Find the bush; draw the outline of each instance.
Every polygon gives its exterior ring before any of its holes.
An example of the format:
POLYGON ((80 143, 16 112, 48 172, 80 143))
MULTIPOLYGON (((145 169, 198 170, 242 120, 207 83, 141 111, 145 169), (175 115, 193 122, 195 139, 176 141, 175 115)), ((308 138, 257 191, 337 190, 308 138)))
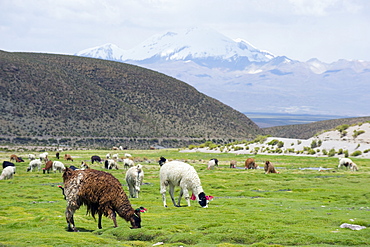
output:
POLYGON ((328 154, 329 157, 333 157, 336 153, 335 149, 331 149, 328 154))
POLYGON ((353 137, 356 138, 361 134, 365 133, 365 131, 364 130, 360 130, 358 131, 354 130, 354 132, 353 137))
POLYGON ((322 143, 322 140, 319 140, 318 143, 318 147, 321 147, 322 143))
POLYGON ((284 142, 283 141, 279 141, 277 145, 278 148, 280 148, 284 147, 284 142))
POLYGON ((261 143, 261 144, 266 141, 267 138, 271 136, 269 135, 266 136, 258 135, 257 136, 252 142, 253 143, 261 143))
POLYGON ((273 146, 278 144, 280 142, 276 139, 274 139, 267 143, 268 145, 272 145, 273 146))
POLYGON ((345 131, 345 130, 349 128, 349 125, 347 124, 342 124, 344 125, 337 126, 335 129, 339 131, 341 133, 345 131))
POLYGON ((189 149, 191 150, 197 147, 196 145, 189 145, 188 148, 189 149))
POLYGON ((316 141, 317 140, 313 140, 311 143, 311 147, 312 149, 318 147, 318 145, 316 141))
POLYGON ((354 151, 351 155, 352 156, 358 156, 362 154, 363 153, 359 150, 354 151))

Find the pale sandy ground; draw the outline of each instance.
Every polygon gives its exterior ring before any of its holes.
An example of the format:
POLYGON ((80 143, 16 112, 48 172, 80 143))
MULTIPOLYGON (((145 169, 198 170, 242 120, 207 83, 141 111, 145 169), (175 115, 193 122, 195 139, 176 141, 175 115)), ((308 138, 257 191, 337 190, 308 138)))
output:
MULTIPOLYGON (((272 148, 267 143, 274 139, 284 142, 284 147, 280 148, 284 151, 280 155, 309 155, 307 154, 284 153, 285 150, 294 148, 295 151, 300 151, 304 149, 304 147, 311 147, 312 140, 322 141, 322 146, 313 149, 315 150, 319 149, 321 151, 311 156, 326 156, 322 154, 322 149, 328 151, 334 148, 338 152, 339 149, 348 150, 348 153, 351 154, 358 149, 363 154, 355 157, 360 158, 370 158, 370 151, 364 154, 364 151, 370 149, 370 123, 365 123, 360 126, 352 126, 347 129, 347 133, 343 138, 338 130, 329 131, 306 140, 300 139, 294 139, 274 137, 270 137, 262 144, 258 143, 250 144, 248 151, 245 144, 235 145, 245 149, 236 151, 233 150, 225 151, 229 153, 242 154, 254 154, 255 147, 259 147, 260 149, 272 148), (355 139, 353 136, 354 130, 359 131, 366 131, 355 139)), ((195 152, 218 153, 225 152, 224 148, 220 150, 218 149, 210 150, 207 148, 199 148, 191 150, 187 149, 180 152, 195 152)), ((277 153, 258 152, 258 154, 266 154, 277 155, 277 153)), ((336 157, 343 157, 343 155, 336 155, 336 157)))

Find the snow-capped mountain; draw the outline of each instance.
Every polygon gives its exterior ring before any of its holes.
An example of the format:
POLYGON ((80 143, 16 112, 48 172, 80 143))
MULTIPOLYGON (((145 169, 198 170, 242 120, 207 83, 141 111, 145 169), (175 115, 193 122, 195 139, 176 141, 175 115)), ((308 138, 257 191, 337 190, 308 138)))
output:
POLYGON ((170 31, 155 35, 130 50, 123 50, 113 44, 109 44, 84 50, 75 55, 130 63, 161 72, 186 82, 200 91, 225 103, 242 112, 271 112, 315 114, 350 116, 369 115, 370 93, 370 62, 341 60, 330 64, 324 63, 315 58, 305 62, 298 61, 282 56, 275 56, 269 52, 258 49, 242 39, 233 40, 211 29, 197 28, 191 28, 186 30, 170 31))
POLYGON ((108 60, 118 61, 122 60, 124 52, 124 50, 113 44, 109 43, 101 46, 99 46, 87 49, 81 51, 74 55, 96 58, 108 60))
POLYGON ((112 60, 129 62, 154 63, 168 61, 192 61, 202 66, 213 67, 227 67, 233 69, 242 69, 247 65, 253 63, 264 63, 269 61, 275 57, 273 54, 263 51, 257 49, 247 42, 241 39, 233 40, 211 29, 199 28, 191 28, 186 30, 182 30, 178 32, 167 32, 163 34, 155 35, 132 49, 125 51, 112 44, 107 44, 102 46, 84 50, 75 55, 99 58, 104 58, 104 50, 106 53, 106 59, 112 60))

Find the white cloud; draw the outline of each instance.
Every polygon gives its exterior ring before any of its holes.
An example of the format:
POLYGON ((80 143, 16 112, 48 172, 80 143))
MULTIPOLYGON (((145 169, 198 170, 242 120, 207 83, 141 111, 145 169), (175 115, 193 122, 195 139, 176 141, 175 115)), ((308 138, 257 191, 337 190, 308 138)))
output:
POLYGON ((361 6, 354 1, 346 0, 289 0, 293 6, 295 14, 302 15, 323 16, 328 15, 333 12, 349 13, 353 14, 360 10, 361 6))
POLYGON ((202 1, 194 0, 78 0, 0 0, 0 49, 12 51, 40 51, 72 54, 83 49, 107 43, 113 43, 125 49, 130 48, 154 34, 162 31, 193 26, 208 26, 223 33, 231 38, 243 38, 258 48, 270 51, 275 54, 286 55, 293 59, 306 60, 314 56, 325 61, 333 61, 341 58, 370 60, 370 52, 367 48, 370 37, 370 14, 370 1, 364 0, 231 0, 206 0, 202 1))

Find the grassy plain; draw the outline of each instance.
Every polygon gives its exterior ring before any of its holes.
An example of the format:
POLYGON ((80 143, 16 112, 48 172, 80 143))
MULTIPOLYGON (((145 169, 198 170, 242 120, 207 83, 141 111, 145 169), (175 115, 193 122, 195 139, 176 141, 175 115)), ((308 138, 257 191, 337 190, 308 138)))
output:
MULTIPOLYGON (((26 172, 29 161, 16 164, 17 172, 12 180, 0 180, 0 246, 151 246, 162 241, 162 246, 217 246, 222 247, 245 246, 370 246, 370 232, 369 228, 358 231, 340 228, 341 223, 348 223, 369 226, 370 222, 369 189, 370 160, 354 159, 361 170, 357 172, 336 169, 338 159, 297 156, 279 156, 218 154, 196 153, 181 153, 176 150, 129 150, 132 155, 152 162, 138 162, 144 165, 145 176, 139 199, 130 199, 134 208, 144 206, 149 210, 142 216, 142 229, 130 229, 129 224, 122 219, 118 219, 119 228, 114 228, 111 219, 103 218, 103 229, 97 229, 97 223, 90 215, 86 215, 86 208, 82 207, 75 213, 75 222, 79 232, 68 232, 64 214, 66 203, 58 186, 62 182, 61 173, 26 172), (191 207, 174 208, 168 194, 167 199, 169 207, 164 209, 159 191, 159 167, 157 161, 161 155, 169 159, 181 159, 193 165, 197 170, 206 194, 216 197, 205 210, 193 201, 191 207), (281 173, 267 175, 261 170, 229 169, 229 161, 233 159, 238 161, 239 167, 247 157, 254 157, 261 167, 266 160, 271 161, 281 173), (214 170, 206 170, 206 164, 209 159, 215 157, 220 160, 220 166, 214 170), (328 171, 306 170, 298 169, 312 167, 334 168, 328 171)), ((68 151, 75 158, 74 162, 64 162, 65 164, 78 166, 83 159, 89 162, 91 155, 105 156, 111 150, 68 151)), ((122 169, 109 171, 122 182, 127 192, 124 177, 126 172, 122 169)), ((0 161, 9 160, 10 152, 0 152, 0 161)), ((16 153, 22 157, 27 158, 27 153, 16 153)), ((102 169, 102 165, 95 165, 91 168, 102 169)), ((51 160, 55 160, 54 153, 50 152, 51 160)), ((182 206, 187 203, 182 198, 182 206)))

